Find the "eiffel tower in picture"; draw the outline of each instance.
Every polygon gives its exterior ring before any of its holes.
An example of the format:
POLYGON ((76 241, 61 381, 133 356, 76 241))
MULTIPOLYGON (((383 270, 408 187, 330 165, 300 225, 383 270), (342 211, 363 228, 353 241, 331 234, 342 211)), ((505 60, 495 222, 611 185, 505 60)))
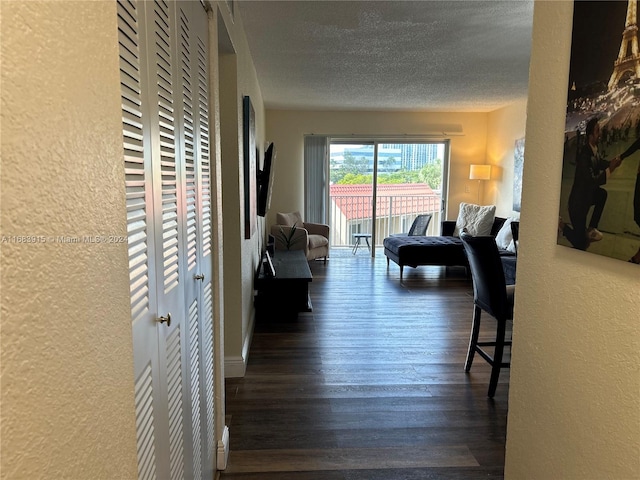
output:
POLYGON ((628 0, 627 12, 625 26, 622 36, 622 41, 618 57, 614 63, 614 68, 608 84, 608 90, 610 91, 617 87, 624 74, 628 72, 640 80, 640 57, 638 43, 637 4, 637 0, 628 0))

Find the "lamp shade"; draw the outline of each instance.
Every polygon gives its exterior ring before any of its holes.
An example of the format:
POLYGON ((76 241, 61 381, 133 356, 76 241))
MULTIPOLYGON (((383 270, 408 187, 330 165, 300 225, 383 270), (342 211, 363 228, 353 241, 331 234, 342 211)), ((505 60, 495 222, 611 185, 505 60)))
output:
POLYGON ((469 179, 474 180, 489 180, 491 177, 491 165, 470 165, 470 170, 469 179))

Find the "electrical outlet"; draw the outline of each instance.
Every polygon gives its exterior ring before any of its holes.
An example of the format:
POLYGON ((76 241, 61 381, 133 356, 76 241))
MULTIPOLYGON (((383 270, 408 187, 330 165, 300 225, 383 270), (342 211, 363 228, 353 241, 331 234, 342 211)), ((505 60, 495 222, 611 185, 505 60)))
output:
POLYGON ((469 185, 465 185, 464 190, 465 193, 470 193, 470 189, 469 185))

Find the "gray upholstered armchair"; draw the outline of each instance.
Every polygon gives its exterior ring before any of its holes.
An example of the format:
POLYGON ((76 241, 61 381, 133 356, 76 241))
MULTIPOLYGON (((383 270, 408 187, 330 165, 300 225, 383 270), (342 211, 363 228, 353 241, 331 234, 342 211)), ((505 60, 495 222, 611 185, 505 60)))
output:
POLYGON ((276 225, 271 226, 271 233, 275 238, 275 248, 279 250, 304 250, 307 260, 313 260, 319 258, 324 258, 325 263, 327 258, 329 250, 329 226, 324 224, 311 223, 303 221, 300 213, 298 211, 289 213, 277 213, 276 218, 276 225), (292 232, 294 224, 296 229, 292 232))

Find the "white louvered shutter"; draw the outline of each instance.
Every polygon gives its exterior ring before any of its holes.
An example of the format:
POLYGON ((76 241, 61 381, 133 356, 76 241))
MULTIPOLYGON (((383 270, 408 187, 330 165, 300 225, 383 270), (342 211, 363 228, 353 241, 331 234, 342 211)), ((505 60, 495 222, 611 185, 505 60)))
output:
MULTIPOLYGON (((199 227, 198 257, 199 261, 198 269, 203 278, 201 287, 198 292, 201 307, 200 324, 200 348, 202 392, 201 397, 201 436, 203 448, 203 472, 206 478, 210 478, 213 470, 216 447, 214 429, 214 370, 213 341, 212 264, 211 245, 212 239, 211 222, 211 175, 209 107, 209 71, 208 66, 209 52, 206 19, 196 14, 192 17, 193 23, 197 28, 195 47, 192 53, 193 64, 197 80, 197 98, 196 133, 198 184, 198 214, 197 219, 199 227)), ((193 3, 192 11, 196 9, 193 3)))
MULTIPOLYGON (((202 374, 204 389, 202 400, 203 418, 203 442, 205 453, 203 460, 205 467, 209 470, 214 470, 214 454, 216 450, 214 424, 214 363, 213 310, 212 258, 211 251, 212 236, 211 225, 211 173, 209 107, 209 86, 208 64, 209 52, 206 34, 200 33, 198 37, 197 52, 198 80, 198 93, 199 105, 197 131, 199 158, 199 177, 200 182, 199 197, 200 214, 198 220, 201 227, 200 269, 204 276, 204 285, 200 292, 202 307, 201 325, 202 337, 202 374)), ((206 32, 206 28, 199 28, 200 32, 206 32)))
POLYGON ((118 0, 118 17, 129 244, 132 326, 134 349, 139 479, 173 479, 212 478, 214 453, 212 304, 210 255, 211 241, 209 205, 208 64, 206 11, 196 2, 118 0), (172 325, 157 322, 158 317, 169 317, 172 325), (202 219, 206 209, 207 223, 202 219))
POLYGON ((157 441, 169 431, 162 423, 161 383, 159 374, 158 335, 159 331, 156 325, 156 285, 153 223, 154 219, 150 139, 149 122, 143 107, 143 100, 147 74, 145 32, 140 26, 145 24, 145 13, 142 3, 131 1, 118 2, 118 17, 121 87, 127 216, 132 330, 134 350, 135 395, 138 461, 138 476, 140 480, 155 479, 167 469, 162 464, 162 454, 157 441))
POLYGON ((197 2, 178 2, 180 73, 182 83, 181 126, 182 151, 185 163, 186 209, 186 239, 185 261, 187 272, 186 291, 187 320, 189 327, 189 349, 191 408, 194 478, 211 478, 214 467, 215 448, 213 414, 213 359, 212 288, 210 196, 208 61, 208 50, 206 18, 197 2))

